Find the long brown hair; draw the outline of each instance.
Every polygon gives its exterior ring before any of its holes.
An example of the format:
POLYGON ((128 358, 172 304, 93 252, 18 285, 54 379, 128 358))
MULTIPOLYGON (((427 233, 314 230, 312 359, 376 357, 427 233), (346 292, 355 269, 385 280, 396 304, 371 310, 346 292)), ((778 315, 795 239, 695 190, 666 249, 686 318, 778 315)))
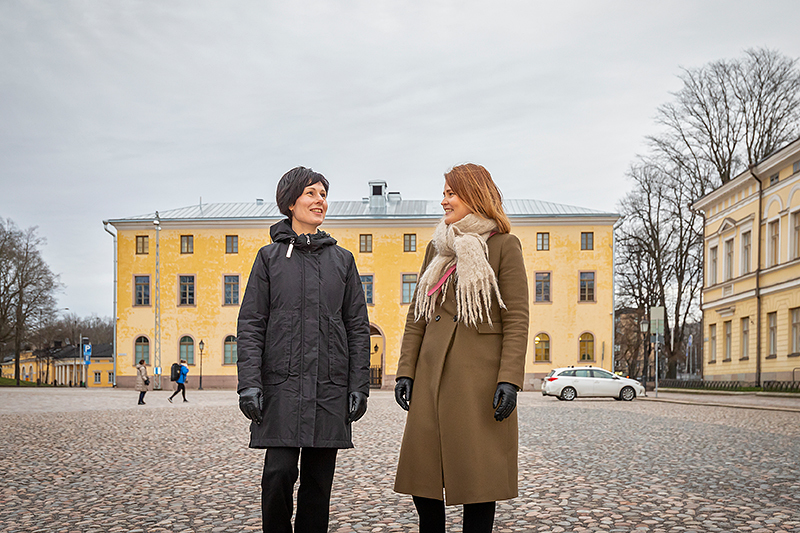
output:
POLYGON ((489 172, 481 165, 468 163, 452 167, 445 175, 446 183, 460 199, 474 212, 485 218, 493 220, 497 223, 499 233, 509 233, 511 224, 502 206, 502 194, 494 182, 489 172))

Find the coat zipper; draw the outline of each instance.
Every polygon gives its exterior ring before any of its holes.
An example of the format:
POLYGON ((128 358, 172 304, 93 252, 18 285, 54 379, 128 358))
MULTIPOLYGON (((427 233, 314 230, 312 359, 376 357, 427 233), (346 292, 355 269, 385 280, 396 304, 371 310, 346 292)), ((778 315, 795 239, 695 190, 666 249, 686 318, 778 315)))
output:
POLYGON ((291 257, 294 246, 295 238, 291 238, 287 251, 286 256, 286 258, 290 258, 291 257))

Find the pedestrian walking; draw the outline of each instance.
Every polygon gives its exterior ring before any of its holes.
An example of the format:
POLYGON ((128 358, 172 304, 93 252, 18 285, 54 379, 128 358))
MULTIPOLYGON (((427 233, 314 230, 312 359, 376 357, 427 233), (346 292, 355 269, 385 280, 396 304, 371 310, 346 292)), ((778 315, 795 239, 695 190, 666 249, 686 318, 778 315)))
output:
POLYGON ((330 501, 337 449, 352 448, 351 424, 366 412, 369 389, 369 323, 363 290, 352 253, 336 245, 336 240, 318 228, 325 220, 329 184, 325 176, 303 167, 298 167, 284 174, 277 187, 276 199, 279 209, 288 218, 270 227, 272 243, 259 250, 250 275, 238 318, 238 388, 240 409, 251 421, 250 448, 266 448, 261 484, 263 530, 278 533, 292 533, 293 487, 298 478, 298 458, 300 483, 298 490, 294 532, 327 533, 330 501))
POLYGON ((501 194, 485 167, 468 164, 454 167, 445 175, 443 215, 427 248, 414 298, 408 312, 396 377, 395 397, 398 404, 408 412, 397 470, 394 491, 412 495, 419 516, 421 533, 445 532, 445 505, 463 504, 463 533, 487 533, 492 531, 496 501, 518 496, 517 479, 518 432, 515 396, 523 384, 529 320, 527 277, 519 238, 509 233, 511 225, 503 209, 501 194))
POLYGON ((138 405, 145 405, 144 399, 150 383, 149 377, 148 377, 144 359, 142 359, 136 367, 137 373, 135 385, 135 390, 140 392, 139 396, 138 405))
POLYGON ((176 381, 177 385, 177 389, 173 393, 168 399, 169 402, 172 403, 174 397, 180 392, 182 392, 183 402, 189 402, 186 398, 186 390, 185 385, 187 378, 189 370, 188 365, 186 360, 182 359, 180 361, 180 373, 176 381))

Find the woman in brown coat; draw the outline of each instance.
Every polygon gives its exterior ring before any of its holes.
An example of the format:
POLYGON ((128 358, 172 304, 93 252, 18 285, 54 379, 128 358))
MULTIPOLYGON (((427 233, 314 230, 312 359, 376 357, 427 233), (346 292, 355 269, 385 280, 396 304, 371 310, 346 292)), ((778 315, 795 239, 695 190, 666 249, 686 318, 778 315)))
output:
POLYGON ((135 390, 140 392, 138 405, 145 405, 144 399, 145 395, 148 390, 149 380, 144 359, 142 359, 136 367, 137 373, 135 384, 135 390))
POLYGON ((501 195, 487 170, 477 164, 457 165, 446 174, 443 205, 445 213, 428 245, 415 296, 409 309, 397 372, 396 401, 408 412, 394 491, 411 494, 420 517, 420 533, 445 532, 445 505, 464 504, 464 533, 491 532, 496 501, 517 497, 518 426, 515 409, 517 391, 522 388, 529 322, 527 278, 519 239, 509 233, 510 223, 502 208, 501 195))

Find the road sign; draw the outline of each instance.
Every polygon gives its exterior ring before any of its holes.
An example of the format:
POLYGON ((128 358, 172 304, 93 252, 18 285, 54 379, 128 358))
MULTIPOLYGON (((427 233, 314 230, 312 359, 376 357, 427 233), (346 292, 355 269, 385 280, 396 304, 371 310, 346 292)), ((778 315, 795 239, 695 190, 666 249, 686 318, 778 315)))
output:
POLYGON ((690 335, 688 339, 688 347, 691 347, 693 342, 693 335, 690 335))
POLYGON ((161 375, 162 371, 162 367, 154 367, 154 375, 161 375))
POLYGON ((89 366, 91 357, 92 351, 92 345, 90 344, 84 344, 83 347, 83 354, 84 364, 89 366))

